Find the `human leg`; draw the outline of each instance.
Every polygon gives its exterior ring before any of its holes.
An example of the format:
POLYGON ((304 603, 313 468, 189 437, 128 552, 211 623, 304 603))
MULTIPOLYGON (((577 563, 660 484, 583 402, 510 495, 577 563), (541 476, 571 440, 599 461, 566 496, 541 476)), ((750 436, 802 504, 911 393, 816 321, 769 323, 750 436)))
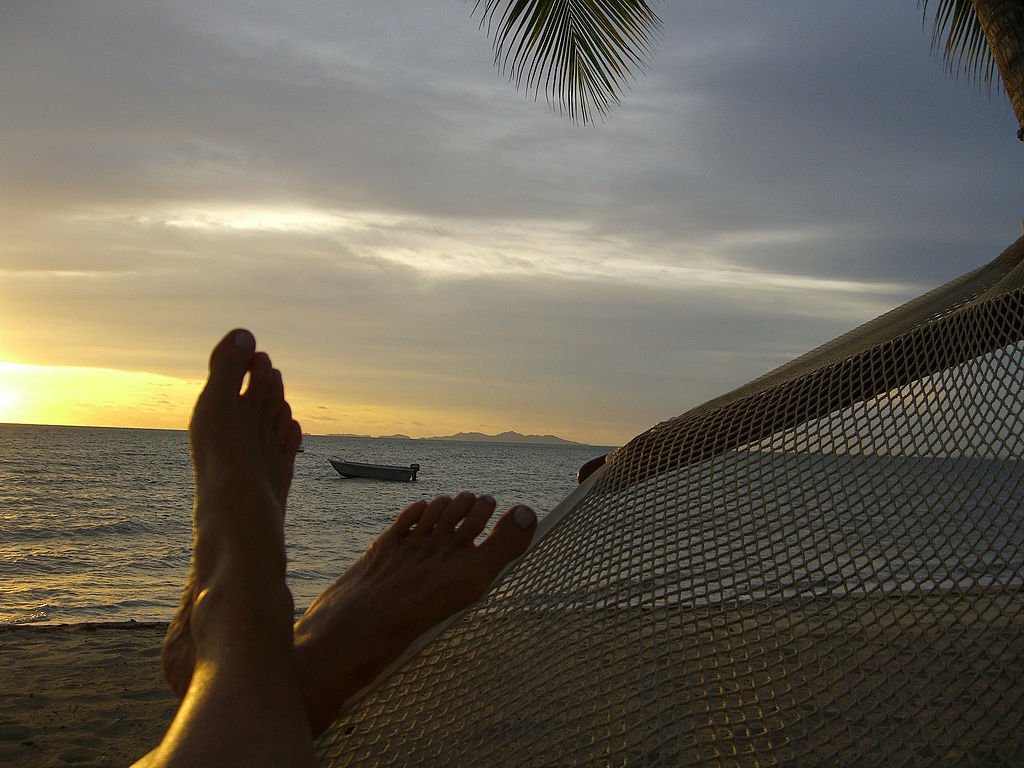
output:
POLYGON ((421 634, 478 600, 503 568, 526 550, 536 527, 536 516, 528 507, 518 506, 505 513, 488 536, 477 545, 476 540, 495 510, 494 498, 463 493, 454 498, 442 497, 409 505, 356 563, 318 597, 295 625, 296 672, 313 733, 319 733, 330 724, 345 701, 375 679, 421 634))
MULTIPOLYGON (((497 574, 528 547, 537 521, 531 509, 519 506, 504 514, 488 537, 477 545, 476 540, 496 508, 492 498, 465 493, 453 498, 443 497, 410 505, 355 564, 323 592, 295 625, 294 663, 300 690, 314 735, 327 727, 344 702, 391 664, 419 635, 479 599, 497 574)), ((178 696, 185 696, 195 667, 195 650, 191 629, 191 612, 198 593, 194 566, 188 577, 179 609, 166 634, 162 655, 164 675, 178 696)), ((278 429, 282 450, 262 453, 252 467, 261 469, 272 496, 283 512, 300 434, 295 430, 278 429)))
POLYGON ((308 722, 294 672, 292 620, 293 603, 285 582, 283 506, 266 468, 297 439, 298 429, 285 403, 278 376, 247 331, 230 333, 212 352, 209 379, 196 405, 189 430, 196 487, 194 510, 195 535, 191 577, 194 599, 188 618, 188 634, 194 649, 194 667, 181 707, 159 746, 139 761, 139 766, 315 766, 308 722), (250 379, 245 394, 239 394, 246 372, 250 379))
MULTIPOLYGON (((259 483, 268 483, 273 497, 284 515, 287 497, 291 484, 296 454, 301 441, 301 429, 291 417, 290 407, 284 397, 282 377, 279 371, 271 369, 268 393, 274 401, 282 403, 268 436, 271 445, 256 457, 253 470, 261 475, 259 483)), ((186 694, 195 664, 195 648, 191 635, 191 614, 198 592, 196 567, 191 567, 187 575, 178 610, 170 622, 162 645, 161 660, 164 676, 180 699, 186 694)), ((261 364, 260 370, 265 371, 261 364)))

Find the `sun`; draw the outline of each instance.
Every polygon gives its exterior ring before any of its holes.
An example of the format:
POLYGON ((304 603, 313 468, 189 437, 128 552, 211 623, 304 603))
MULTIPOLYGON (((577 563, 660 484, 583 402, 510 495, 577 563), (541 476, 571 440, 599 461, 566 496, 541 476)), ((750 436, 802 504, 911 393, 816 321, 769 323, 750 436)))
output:
POLYGON ((0 362, 0 422, 27 424, 79 425, 182 429, 187 422, 187 414, 199 385, 196 381, 184 380, 156 374, 108 369, 67 366, 45 366, 0 362))
POLYGON ((13 390, 0 381, 0 423, 14 422, 16 420, 14 416, 19 398, 18 398, 13 390))

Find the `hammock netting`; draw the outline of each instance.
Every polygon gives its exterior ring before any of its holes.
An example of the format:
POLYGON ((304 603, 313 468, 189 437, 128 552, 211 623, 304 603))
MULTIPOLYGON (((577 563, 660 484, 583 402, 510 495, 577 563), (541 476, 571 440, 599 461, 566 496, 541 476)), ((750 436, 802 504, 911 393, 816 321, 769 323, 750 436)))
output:
POLYGON ((483 600, 450 623, 347 709, 318 745, 324 765, 423 766, 939 766, 1024 765, 1024 237, 989 265, 953 281, 714 401, 654 427, 610 455, 605 465, 544 519, 533 545, 483 600))

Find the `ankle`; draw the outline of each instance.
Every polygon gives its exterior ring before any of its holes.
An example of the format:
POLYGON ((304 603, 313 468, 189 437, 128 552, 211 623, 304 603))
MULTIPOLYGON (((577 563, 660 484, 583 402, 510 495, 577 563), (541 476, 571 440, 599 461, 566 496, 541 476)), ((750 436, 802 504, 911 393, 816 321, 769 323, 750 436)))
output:
POLYGON ((280 643, 290 650, 292 644, 292 628, 293 602, 291 594, 284 583, 266 584, 255 590, 251 583, 244 586, 220 579, 198 592, 190 617, 191 634, 198 648, 207 641, 230 635, 242 635, 248 644, 263 638, 274 644, 280 643))

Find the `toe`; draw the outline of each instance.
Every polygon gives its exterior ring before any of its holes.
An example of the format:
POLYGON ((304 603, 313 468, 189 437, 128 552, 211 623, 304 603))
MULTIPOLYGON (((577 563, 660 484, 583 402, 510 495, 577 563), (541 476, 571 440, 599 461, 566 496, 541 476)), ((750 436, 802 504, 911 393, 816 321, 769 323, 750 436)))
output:
POLYGON ((285 401, 281 401, 280 406, 273 413, 273 421, 271 427, 271 440, 276 444, 285 448, 289 431, 293 422, 291 409, 289 404, 285 401))
POLYGON ((536 528, 536 514, 528 507, 520 505, 511 509, 502 516, 488 536, 477 549, 478 554, 483 558, 490 578, 495 576, 510 562, 524 553, 529 545, 536 528))
POLYGON ((255 348, 255 340, 251 332, 243 329, 237 329, 230 332, 216 345, 211 354, 209 364, 209 379, 208 388, 227 391, 237 395, 241 387, 246 371, 249 370, 255 348))
POLYGON ((271 380, 267 394, 268 400, 281 402, 285 401, 284 394, 283 378, 280 370, 273 368, 271 374, 271 380))
POLYGON ((455 528, 471 510, 477 500, 475 494, 468 492, 462 492, 456 496, 454 500, 443 510, 437 524, 437 528, 441 531, 447 533, 451 533, 455 528))
POLYGON ((302 431, 298 422, 291 418, 284 438, 284 448, 287 454, 292 457, 297 453, 302 440, 302 431))
POLYGON ((412 527, 418 523, 421 518, 424 511, 428 505, 425 500, 421 500, 410 505, 403 510, 389 528, 389 532, 398 538, 409 532, 412 527))
POLYGON ((424 509, 413 530, 414 533, 425 535, 431 533, 439 520, 442 513, 453 501, 450 496, 439 496, 429 503, 424 509))
POLYGON ((482 495, 475 500, 458 529, 458 538, 464 542, 472 542, 484 529, 488 521, 493 514, 496 507, 496 501, 489 495, 482 495))
POLYGON ((274 371, 268 355, 263 352, 258 352, 253 355, 248 386, 245 397, 254 402, 261 403, 267 399, 271 392, 274 380, 274 371))

